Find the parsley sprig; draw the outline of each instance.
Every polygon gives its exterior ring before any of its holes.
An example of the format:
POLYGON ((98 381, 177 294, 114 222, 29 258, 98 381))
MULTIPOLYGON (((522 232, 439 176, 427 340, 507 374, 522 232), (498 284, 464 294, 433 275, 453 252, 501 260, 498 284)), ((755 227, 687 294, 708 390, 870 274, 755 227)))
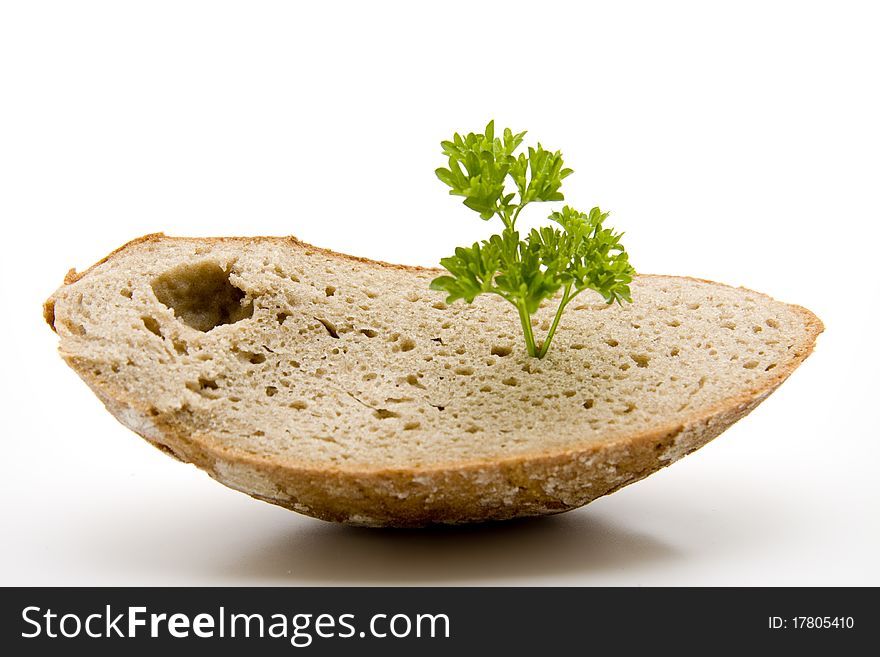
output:
POLYGON ((441 260, 441 265, 450 273, 431 281, 431 289, 447 292, 447 304, 462 299, 470 304, 479 294, 497 294, 516 306, 529 355, 540 358, 546 355, 565 308, 577 295, 588 289, 598 292, 607 303, 631 301, 629 284, 635 272, 620 241, 622 234, 603 227, 607 214, 596 207, 586 214, 567 206, 550 214, 549 218, 558 225, 533 229, 521 240, 515 221, 528 203, 565 200, 560 190, 562 180, 573 172, 564 166, 561 152, 545 150, 540 144, 515 155, 526 133, 514 133, 506 128, 501 136, 495 137, 494 121, 490 121, 483 134, 454 135, 453 140, 440 142, 449 167, 436 169, 436 176, 450 188, 450 194, 464 197, 464 205, 477 212, 484 221, 497 215, 503 223, 503 231, 469 247, 457 247, 454 255, 441 260), (536 341, 531 317, 544 301, 555 297, 561 289, 561 295, 553 321, 543 342, 536 341), (514 192, 507 180, 512 180, 514 192))

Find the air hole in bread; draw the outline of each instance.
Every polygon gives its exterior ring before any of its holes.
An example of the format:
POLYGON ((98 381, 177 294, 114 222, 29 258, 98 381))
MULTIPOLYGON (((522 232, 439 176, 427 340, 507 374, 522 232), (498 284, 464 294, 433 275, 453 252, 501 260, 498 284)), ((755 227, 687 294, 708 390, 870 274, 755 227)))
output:
POLYGON ((616 347, 620 344, 617 340, 611 338, 605 340, 605 342, 608 346, 612 347, 616 347))
POLYGON ((199 377, 196 382, 189 382, 185 385, 190 390, 208 398, 214 399, 219 396, 217 392, 219 386, 215 379, 206 377, 199 377))
POLYGON ((615 409, 615 413, 619 415, 625 415, 630 413, 636 409, 636 404, 631 402, 627 402, 623 408, 615 409))
POLYGON ((336 292, 336 288, 333 286, 326 286, 325 289, 325 296, 329 297, 334 296, 336 292))
POLYGON ((77 335, 81 337, 86 334, 86 327, 79 323, 68 319, 60 319, 60 324, 74 335, 77 335))
POLYGON ((753 369, 757 367, 758 365, 758 361, 754 360, 750 360, 743 363, 743 368, 748 369, 753 369))
POLYGON ((645 368, 649 366, 650 357, 646 355, 642 354, 630 354, 631 359, 635 362, 637 366, 641 368, 645 368))
POLYGON ((244 303, 245 293, 230 282, 228 273, 215 262, 202 262, 193 264, 183 264, 168 271, 154 279, 151 286, 156 297, 161 303, 172 310, 177 318, 190 327, 203 332, 207 332, 221 325, 230 324, 253 317, 253 302, 244 303))
POLYGON ((361 329, 360 332, 361 333, 368 338, 373 338, 377 336, 378 332, 374 330, 370 329, 361 329))
POLYGON ((267 386, 265 389, 265 394, 270 397, 274 396, 278 392, 278 388, 275 386, 267 386))
POLYGON ((584 408, 588 410, 593 408, 594 404, 594 400, 592 399, 587 399, 583 404, 583 408, 584 408))
POLYGON ((251 364, 260 364, 266 362, 266 356, 261 353, 256 353, 247 351, 243 351, 237 353, 238 358, 251 364))
POLYGON ((141 318, 146 329, 157 336, 162 337, 160 326, 158 322, 155 318, 149 316, 145 316, 141 318))
POLYGON ((374 411, 374 416, 380 419, 387 419, 398 418, 399 414, 389 410, 380 408, 374 411))
POLYGON ((512 352, 512 348, 508 346, 504 345, 496 345, 491 348, 490 354, 495 356, 504 357, 509 356, 512 352))
POLYGON ((400 350, 404 352, 410 351, 414 349, 416 345, 414 341, 410 338, 403 338, 400 342, 400 350))
POLYGON ((330 336, 335 339, 339 339, 339 336, 336 325, 327 319, 316 317, 315 319, 321 324, 330 336))

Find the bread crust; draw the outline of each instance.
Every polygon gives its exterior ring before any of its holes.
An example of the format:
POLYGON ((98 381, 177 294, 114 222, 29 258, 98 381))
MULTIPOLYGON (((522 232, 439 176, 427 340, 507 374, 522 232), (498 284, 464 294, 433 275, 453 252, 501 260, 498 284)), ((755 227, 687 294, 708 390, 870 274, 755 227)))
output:
MULTIPOLYGON (((709 442, 763 401, 809 356, 824 325, 812 312, 800 306, 786 304, 802 317, 807 330, 793 357, 776 368, 756 386, 707 408, 701 408, 677 421, 599 443, 593 440, 561 449, 418 468, 315 468, 287 459, 259 457, 219 443, 208 433, 193 433, 173 412, 160 413, 93 373, 87 362, 69 354, 61 354, 118 420, 160 449, 180 460, 194 464, 224 484, 259 499, 324 520, 371 526, 418 527, 436 523, 465 523, 558 513, 573 509, 645 477, 709 442)), ((387 263, 343 254, 313 246, 292 237, 172 238, 157 232, 129 242, 80 274, 71 269, 63 283, 68 286, 88 275, 95 267, 146 241, 191 240, 207 243, 235 241, 287 243, 335 258, 411 272, 433 272, 437 269, 387 263)), ((54 295, 44 305, 44 318, 55 330, 54 295)), ((653 275, 657 278, 687 279, 724 287, 732 287, 703 279, 653 275)))

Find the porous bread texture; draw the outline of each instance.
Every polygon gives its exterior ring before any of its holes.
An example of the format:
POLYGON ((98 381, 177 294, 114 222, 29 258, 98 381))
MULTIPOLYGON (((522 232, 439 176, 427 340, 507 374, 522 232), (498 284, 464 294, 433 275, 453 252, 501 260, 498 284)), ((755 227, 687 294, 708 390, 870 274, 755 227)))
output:
MULTIPOLYGON (((320 518, 360 524, 410 526, 438 522, 464 522, 557 512, 573 508, 641 478, 704 444, 763 400, 809 354, 823 325, 811 312, 751 291, 688 278, 638 275, 632 285, 633 303, 609 306, 587 291, 569 307, 544 360, 527 356, 515 310, 495 295, 449 306, 427 286, 437 270, 395 266, 336 254, 287 238, 184 239, 152 235, 130 243, 82 275, 75 275, 46 302, 46 318, 61 337, 60 353, 124 424, 181 460, 195 463, 221 482, 259 498, 320 518)), ((555 307, 547 303, 533 321, 538 336, 546 333, 555 307)))

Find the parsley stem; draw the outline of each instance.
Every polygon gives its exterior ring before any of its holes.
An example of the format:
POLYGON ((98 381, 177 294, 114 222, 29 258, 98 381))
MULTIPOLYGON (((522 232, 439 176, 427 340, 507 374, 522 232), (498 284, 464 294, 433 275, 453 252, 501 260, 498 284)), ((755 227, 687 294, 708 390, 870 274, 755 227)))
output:
POLYGON ((524 207, 524 205, 519 205, 513 213, 512 217, 509 217, 505 210, 498 207, 497 206, 495 211, 501 219, 506 229, 514 230, 516 220, 519 214, 524 207))
POLYGON ((543 358, 546 354, 549 348, 551 341, 559 323, 560 319, 567 304, 573 297, 569 297, 571 286, 569 282, 566 286, 561 300, 553 321, 548 333, 544 340, 540 350, 537 355, 538 358, 543 358))
POLYGON ((515 225, 516 219, 517 219, 519 214, 525 206, 525 204, 521 204, 523 205, 519 205, 513 215, 512 219, 510 223, 510 228, 513 229, 515 225))
POLYGON ((531 326, 530 317, 527 310, 522 302, 517 302, 516 304, 526 344, 528 354, 533 357, 537 356, 537 351, 535 343, 534 336, 531 326))
POLYGON ((508 217, 504 210, 496 207, 495 211, 504 224, 505 228, 511 228, 511 224, 508 217))

